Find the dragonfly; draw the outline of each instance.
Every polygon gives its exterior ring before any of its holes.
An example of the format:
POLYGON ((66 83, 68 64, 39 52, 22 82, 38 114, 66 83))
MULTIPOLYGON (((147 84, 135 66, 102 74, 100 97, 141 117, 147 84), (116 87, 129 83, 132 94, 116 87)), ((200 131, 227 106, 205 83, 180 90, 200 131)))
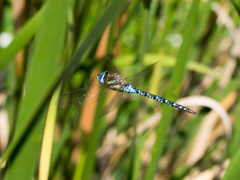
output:
MULTIPOLYGON (((156 63, 153 64, 149 66, 142 71, 134 75, 125 78, 119 73, 117 69, 112 62, 109 62, 114 70, 109 71, 105 71, 99 74, 97 74, 97 78, 98 84, 96 87, 99 85, 109 90, 117 92, 123 94, 121 93, 135 94, 146 97, 159 102, 180 110, 184 111, 191 114, 197 114, 196 112, 184 106, 177 103, 164 98, 139 89, 134 86, 134 81, 137 79, 143 79, 140 77, 143 77, 156 63)), ((86 98, 86 94, 89 88, 85 88, 87 89, 81 89, 70 92, 62 95, 59 99, 59 106, 65 107, 64 106, 64 99, 68 98, 72 99, 70 103, 79 105, 83 104, 84 99, 86 98)), ((90 97, 94 97, 96 95, 91 93, 90 97)), ((109 103, 110 105, 114 103, 109 103)))

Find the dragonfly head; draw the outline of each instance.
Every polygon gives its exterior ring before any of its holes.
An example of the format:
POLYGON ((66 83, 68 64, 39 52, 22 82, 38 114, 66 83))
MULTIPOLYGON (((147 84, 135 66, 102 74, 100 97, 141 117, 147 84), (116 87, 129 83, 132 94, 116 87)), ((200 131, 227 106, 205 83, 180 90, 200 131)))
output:
POLYGON ((99 83, 103 84, 106 77, 107 77, 108 73, 107 71, 102 72, 104 73, 98 74, 97 73, 97 78, 99 82, 99 83))

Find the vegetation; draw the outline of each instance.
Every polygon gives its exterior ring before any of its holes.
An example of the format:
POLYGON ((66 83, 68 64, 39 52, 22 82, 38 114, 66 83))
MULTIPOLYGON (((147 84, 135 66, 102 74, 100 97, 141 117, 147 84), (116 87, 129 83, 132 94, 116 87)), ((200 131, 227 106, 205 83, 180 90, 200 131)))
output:
MULTIPOLYGON (((238 122, 240 103, 238 95, 240 85, 239 62, 240 53, 239 33, 240 5, 232 1, 184 1, 172 0, 168 1, 150 0, 114 0, 108 1, 86 0, 80 1, 70 0, 62 1, 52 0, 44 1, 38 0, 16 5, 16 1, 6 1, 1 6, 0 71, 0 145, 1 149, 0 166, 1 177, 7 180, 14 179, 145 179, 193 179, 197 177, 203 179, 235 179, 240 176, 238 169, 240 160, 239 153, 240 123, 238 122), (140 96, 107 93, 105 88, 97 89, 96 75, 111 66, 111 61, 125 78, 134 74, 154 63, 157 63, 132 81, 136 87, 187 106, 197 112, 197 115, 189 114, 140 96), (79 106, 66 108, 61 107, 58 103, 62 93, 86 87, 86 101, 79 106), (14 38, 7 47, 3 47, 5 34, 8 36, 14 34, 14 38), (92 94, 97 94, 92 99, 88 96, 92 94)), ((66 95, 66 103, 72 103, 70 99, 66 95)))

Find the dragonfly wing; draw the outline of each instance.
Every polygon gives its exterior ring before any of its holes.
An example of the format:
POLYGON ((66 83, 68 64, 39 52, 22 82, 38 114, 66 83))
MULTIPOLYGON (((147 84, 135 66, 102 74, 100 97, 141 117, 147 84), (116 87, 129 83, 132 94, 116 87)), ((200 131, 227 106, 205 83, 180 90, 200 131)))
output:
POLYGON ((119 108, 119 104, 120 104, 124 101, 123 96, 123 92, 112 91, 108 93, 107 102, 106 102, 102 112, 100 115, 101 116, 105 115, 111 112, 117 108, 118 106, 119 108))
POLYGON ((106 59, 103 70, 106 71, 108 71, 110 73, 116 73, 120 74, 120 73, 117 69, 113 63, 112 59, 109 57, 107 57, 107 61, 106 59))
POLYGON ((60 96, 57 103, 58 107, 61 108, 78 107, 82 105, 86 99, 87 98, 90 102, 92 98, 93 99, 97 99, 93 97, 95 97, 97 96, 99 91, 100 86, 101 85, 97 84, 96 85, 85 88, 83 88, 71 91, 60 96))
POLYGON ((144 77, 149 73, 153 71, 154 66, 158 63, 159 63, 159 61, 147 67, 141 71, 137 73, 126 78, 125 78, 128 83, 134 86, 138 86, 136 85, 142 82, 140 81, 143 81, 144 77))

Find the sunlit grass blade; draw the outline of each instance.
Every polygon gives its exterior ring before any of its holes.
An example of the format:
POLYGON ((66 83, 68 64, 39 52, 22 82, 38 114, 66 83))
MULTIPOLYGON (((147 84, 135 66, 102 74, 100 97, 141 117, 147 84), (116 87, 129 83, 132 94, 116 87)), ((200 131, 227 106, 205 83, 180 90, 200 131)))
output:
POLYGON ((58 88, 55 92, 51 100, 48 111, 45 127, 44 132, 42 145, 41 152, 39 168, 39 179, 43 180, 47 180, 49 176, 50 166, 51 157, 52 153, 53 135, 54 135, 55 123, 56 118, 57 110, 56 102, 59 96, 60 90, 60 88, 58 88))

